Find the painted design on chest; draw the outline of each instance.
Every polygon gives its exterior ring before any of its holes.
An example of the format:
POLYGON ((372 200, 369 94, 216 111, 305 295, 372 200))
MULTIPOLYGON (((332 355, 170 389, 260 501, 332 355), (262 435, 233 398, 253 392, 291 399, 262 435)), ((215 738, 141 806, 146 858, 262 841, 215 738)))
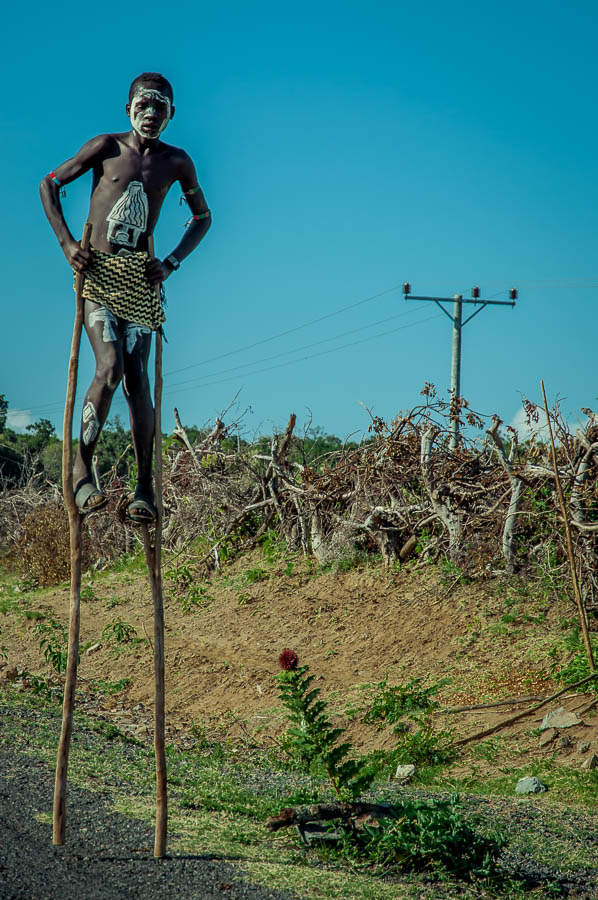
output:
POLYGON ((141 181, 131 181, 124 192, 111 209, 107 217, 108 226, 107 233, 107 242, 127 247, 136 247, 141 234, 146 232, 148 216, 148 199, 141 181))

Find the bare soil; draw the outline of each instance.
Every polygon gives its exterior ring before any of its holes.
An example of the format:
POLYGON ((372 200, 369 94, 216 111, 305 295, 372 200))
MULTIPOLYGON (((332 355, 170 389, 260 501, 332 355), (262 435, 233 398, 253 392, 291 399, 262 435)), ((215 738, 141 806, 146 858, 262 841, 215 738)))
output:
MULTIPOLYGON (((165 578, 167 719, 170 738, 182 740, 194 723, 214 736, 236 738, 250 733, 266 743, 285 726, 274 677, 282 648, 291 647, 316 677, 314 682, 360 749, 382 746, 391 738, 354 719, 347 723, 346 706, 363 698, 363 685, 381 682, 390 673, 390 684, 416 677, 450 680, 439 695, 444 706, 466 706, 510 698, 546 697, 558 689, 549 676, 549 650, 562 633, 563 619, 574 618, 574 605, 549 598, 529 599, 526 586, 492 579, 479 584, 463 584, 455 574, 432 567, 392 573, 382 567, 354 569, 345 573, 312 573, 301 559, 295 560, 293 573, 286 575, 287 560, 265 562, 261 551, 227 565, 221 574, 192 586, 202 588, 201 603, 185 615, 170 578, 165 578), (507 610, 514 621, 502 622, 507 610)), ((152 647, 153 623, 149 586, 143 573, 111 572, 84 575, 81 625, 80 699, 114 718, 118 726, 142 739, 150 735, 153 691, 152 647), (141 641, 121 644, 101 638, 104 627, 118 619, 134 627, 141 641), (96 683, 129 679, 123 691, 104 696, 91 689, 96 683)), ((50 675, 34 631, 35 621, 10 612, 0 619, 0 640, 7 657, 0 661, 0 677, 15 679, 15 670, 50 675)), ((439 715, 436 723, 455 728, 459 737, 495 724, 525 706, 504 706, 439 715)), ((503 732, 517 739, 521 764, 555 749, 539 749, 537 733, 530 735, 547 710, 563 703, 559 700, 503 732)), ((28 595, 31 608, 67 624, 69 615, 69 587, 63 585, 28 595)), ((590 741, 592 750, 598 747, 598 728, 591 712, 583 725, 566 730, 572 746, 559 752, 577 768, 581 763, 576 748, 578 740, 590 741)), ((563 700, 569 709, 580 709, 590 698, 571 694, 563 700)), ((0 598, 14 594, 14 585, 0 583, 0 598)), ((177 561, 165 565, 165 573, 173 570, 177 561)))

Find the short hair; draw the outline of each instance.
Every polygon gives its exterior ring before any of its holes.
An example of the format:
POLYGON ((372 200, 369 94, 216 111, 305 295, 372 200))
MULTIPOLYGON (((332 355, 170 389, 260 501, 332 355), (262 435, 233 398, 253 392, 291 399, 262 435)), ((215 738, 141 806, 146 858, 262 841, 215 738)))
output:
POLYGON ((136 77, 131 84, 129 91, 129 101, 131 102, 139 85, 145 85, 161 92, 169 97, 172 103, 174 99, 173 94, 173 89, 170 83, 164 76, 159 73, 149 72, 145 72, 136 77))

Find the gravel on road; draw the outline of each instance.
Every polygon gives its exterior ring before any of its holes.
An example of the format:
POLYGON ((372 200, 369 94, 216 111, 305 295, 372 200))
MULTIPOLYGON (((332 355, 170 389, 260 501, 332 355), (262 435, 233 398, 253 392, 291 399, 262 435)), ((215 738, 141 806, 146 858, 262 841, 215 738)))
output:
POLYGON ((102 795, 69 784, 67 803, 68 820, 66 845, 58 847, 51 844, 51 826, 38 819, 52 810, 54 773, 47 764, 21 753, 0 748, 0 899, 5 900, 71 900, 110 900, 129 897, 142 897, 146 900, 166 898, 208 900, 297 900, 296 896, 243 881, 243 874, 229 862, 208 856, 181 856, 158 859, 153 858, 153 826, 113 811, 102 795))

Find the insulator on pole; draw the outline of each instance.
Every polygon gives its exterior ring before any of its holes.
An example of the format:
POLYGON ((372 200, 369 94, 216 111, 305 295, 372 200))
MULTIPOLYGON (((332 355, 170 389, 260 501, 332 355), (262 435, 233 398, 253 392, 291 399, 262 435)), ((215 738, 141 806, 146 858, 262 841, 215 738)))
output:
POLYGON ((405 282, 402 289, 404 295, 408 295, 411 291, 411 287, 410 283, 406 282, 405 282))
POLYGON ((479 299, 480 295, 480 289, 477 285, 472 288, 472 298, 477 299, 479 299))
POLYGON ((512 300, 516 300, 518 296, 518 292, 516 288, 511 288, 509 292, 510 299, 512 300))

